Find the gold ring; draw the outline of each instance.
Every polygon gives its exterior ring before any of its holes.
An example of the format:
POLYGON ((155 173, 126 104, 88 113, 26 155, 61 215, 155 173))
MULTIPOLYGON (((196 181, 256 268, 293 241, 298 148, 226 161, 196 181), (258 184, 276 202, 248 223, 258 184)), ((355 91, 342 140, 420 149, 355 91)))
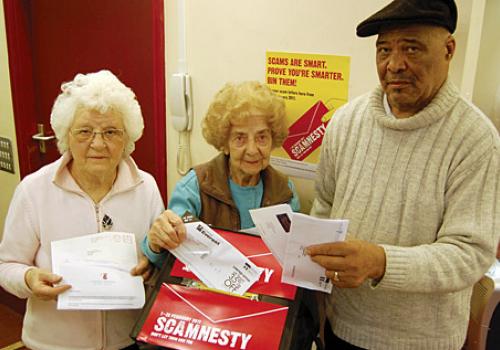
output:
POLYGON ((337 271, 334 271, 334 275, 333 279, 335 282, 339 282, 340 281, 339 274, 337 271))

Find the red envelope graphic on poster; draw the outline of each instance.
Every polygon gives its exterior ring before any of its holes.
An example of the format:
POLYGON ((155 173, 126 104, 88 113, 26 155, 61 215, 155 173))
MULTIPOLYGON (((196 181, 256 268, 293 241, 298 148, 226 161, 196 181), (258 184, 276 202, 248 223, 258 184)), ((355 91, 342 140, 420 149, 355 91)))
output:
POLYGON ((154 303, 136 339, 147 343, 180 350, 237 349, 274 350, 279 348, 280 342, 286 319, 288 307, 263 302, 253 301, 243 298, 164 283, 161 287, 154 303))
POLYGON ((322 141, 326 128, 328 122, 322 122, 322 118, 329 110, 321 100, 319 100, 296 121, 289 127, 289 134, 282 146, 292 160, 302 160, 305 158, 316 149, 321 146, 322 141))
MULTIPOLYGON (((260 279, 254 284, 250 288, 247 292, 251 293, 262 294, 294 300, 297 287, 292 285, 281 282, 282 268, 260 237, 240 234, 219 229, 214 230, 239 250, 243 254, 259 267, 264 268, 264 273, 262 273, 260 279)), ((196 280, 199 280, 193 273, 189 272, 184 264, 177 259, 173 265, 171 272, 171 276, 188 278, 196 280)))

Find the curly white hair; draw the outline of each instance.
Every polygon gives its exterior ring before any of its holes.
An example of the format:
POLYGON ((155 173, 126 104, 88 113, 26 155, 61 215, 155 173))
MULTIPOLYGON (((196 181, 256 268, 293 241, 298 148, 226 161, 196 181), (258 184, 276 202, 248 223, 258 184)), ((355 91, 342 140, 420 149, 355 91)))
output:
POLYGON ((130 155, 135 148, 135 143, 142 135, 144 124, 143 118, 140 106, 133 91, 119 80, 113 73, 108 70, 102 70, 94 73, 82 74, 77 74, 72 81, 61 84, 61 92, 54 102, 51 114, 51 126, 55 133, 57 140, 57 145, 61 154, 68 150, 68 133, 73 122, 77 110, 84 109, 97 111, 101 113, 105 113, 111 109, 122 116, 128 141, 124 150, 124 156, 130 155))

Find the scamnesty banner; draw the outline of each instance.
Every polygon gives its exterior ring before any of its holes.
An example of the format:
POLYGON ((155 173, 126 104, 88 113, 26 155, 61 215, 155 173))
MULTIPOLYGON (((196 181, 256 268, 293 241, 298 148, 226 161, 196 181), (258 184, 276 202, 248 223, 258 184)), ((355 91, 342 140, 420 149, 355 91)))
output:
POLYGON ((136 340, 177 350, 223 350, 227 349, 250 350, 255 349, 278 350, 281 339, 289 307, 232 296, 175 285, 163 284, 136 340))
POLYGON ((348 85, 350 69, 350 57, 344 56, 279 52, 266 52, 266 81, 268 86, 277 94, 285 99, 287 111, 287 120, 289 127, 289 135, 281 148, 274 151, 273 156, 282 158, 286 160, 291 160, 296 167, 298 162, 317 163, 319 159, 319 150, 326 127, 336 109, 346 103, 348 98, 348 85))

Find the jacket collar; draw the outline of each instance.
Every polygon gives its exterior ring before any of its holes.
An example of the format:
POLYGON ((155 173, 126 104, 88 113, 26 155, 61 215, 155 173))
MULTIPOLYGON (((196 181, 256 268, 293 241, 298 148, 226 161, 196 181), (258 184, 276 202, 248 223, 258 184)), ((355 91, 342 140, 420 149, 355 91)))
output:
MULTIPOLYGON (((107 197, 114 194, 130 190, 143 182, 143 180, 140 174, 137 166, 131 157, 126 157, 121 160, 118 167, 117 177, 110 191, 106 196, 107 197)), ((82 194, 86 193, 81 189, 72 176, 68 168, 68 165, 72 159, 71 153, 67 151, 55 162, 59 164, 52 180, 55 185, 65 190, 82 194)))
MULTIPOLYGON (((199 182, 200 190, 220 201, 236 208, 236 206, 232 198, 229 186, 229 157, 222 152, 210 162, 211 164, 205 176, 199 182)), ((285 202, 291 199, 293 194, 288 186, 288 182, 285 176, 278 172, 269 165, 260 173, 264 187, 263 206, 267 206, 285 202), (270 198, 276 198, 271 201, 270 198)))
POLYGON ((229 157, 222 153, 221 153, 212 160, 212 166, 209 167, 205 177, 199 182, 200 190, 222 202, 234 207, 236 206, 232 198, 229 186, 229 157))

